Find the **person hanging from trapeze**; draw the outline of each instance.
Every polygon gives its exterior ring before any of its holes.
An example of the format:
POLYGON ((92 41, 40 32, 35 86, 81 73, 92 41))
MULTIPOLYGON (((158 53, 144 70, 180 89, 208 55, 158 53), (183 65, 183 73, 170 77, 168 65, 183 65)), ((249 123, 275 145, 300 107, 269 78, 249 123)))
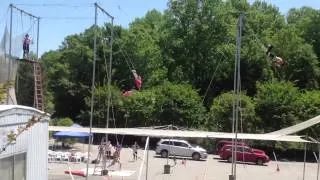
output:
POLYGON ((267 51, 266 54, 271 60, 272 61, 272 65, 276 67, 283 67, 287 65, 288 65, 287 61, 283 60, 282 58, 277 56, 272 53, 271 52, 273 48, 273 45, 268 45, 267 51))
MULTIPOLYGON (((142 80, 141 76, 137 74, 136 70, 132 70, 133 75, 134 77, 134 81, 135 89, 138 91, 140 91, 142 86, 143 81, 142 80)), ((125 91, 123 94, 123 96, 127 96, 125 97, 131 96, 134 92, 134 90, 128 90, 130 91, 125 91)))
POLYGON ((136 70, 132 70, 132 72, 134 76, 134 83, 137 91, 138 90, 139 91, 141 89, 142 85, 142 80, 141 76, 137 74, 136 70))
POLYGON ((23 58, 28 58, 29 56, 29 49, 30 43, 32 43, 31 39, 30 39, 28 34, 26 34, 23 41, 23 58))

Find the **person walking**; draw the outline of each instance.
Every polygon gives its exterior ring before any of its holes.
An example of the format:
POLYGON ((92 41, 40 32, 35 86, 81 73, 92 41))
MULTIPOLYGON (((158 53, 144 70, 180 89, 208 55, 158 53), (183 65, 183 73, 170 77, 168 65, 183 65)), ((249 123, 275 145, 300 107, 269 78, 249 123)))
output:
POLYGON ((135 141, 132 147, 133 153, 133 161, 136 161, 138 158, 138 152, 139 146, 137 142, 138 141, 135 141))

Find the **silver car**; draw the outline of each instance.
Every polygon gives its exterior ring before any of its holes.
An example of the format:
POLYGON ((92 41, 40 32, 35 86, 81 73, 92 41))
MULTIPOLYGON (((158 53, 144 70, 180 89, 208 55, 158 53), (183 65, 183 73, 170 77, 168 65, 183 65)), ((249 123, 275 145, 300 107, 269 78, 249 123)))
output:
POLYGON ((169 156, 175 156, 192 157, 193 161, 194 160, 206 159, 208 155, 206 150, 198 146, 194 146, 189 143, 189 142, 185 140, 169 139, 161 139, 157 144, 156 150, 156 154, 160 154, 162 156, 161 157, 165 158, 169 156))

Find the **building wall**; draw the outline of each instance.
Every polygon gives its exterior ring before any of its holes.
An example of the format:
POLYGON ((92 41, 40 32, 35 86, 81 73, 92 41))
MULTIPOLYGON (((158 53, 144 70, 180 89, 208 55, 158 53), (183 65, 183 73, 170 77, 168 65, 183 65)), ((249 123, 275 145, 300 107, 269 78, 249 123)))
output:
MULTIPOLYGON (((0 163, 2 158, 8 157, 12 156, 16 154, 26 153, 26 180, 43 180, 48 179, 47 167, 48 134, 48 125, 49 117, 45 116, 41 121, 37 123, 28 130, 23 132, 17 139, 15 144, 8 146, 5 151, 1 152, 0 150, 0 163)), ((44 113, 35 109, 22 106, 10 106, 13 108, 3 108, 3 106, 0 106, 0 137, 6 138, 6 136, 11 130, 16 129, 20 126, 25 125, 32 116, 33 115, 39 116, 44 113)), ((2 139, 2 146, 5 142, 5 139, 2 139)))

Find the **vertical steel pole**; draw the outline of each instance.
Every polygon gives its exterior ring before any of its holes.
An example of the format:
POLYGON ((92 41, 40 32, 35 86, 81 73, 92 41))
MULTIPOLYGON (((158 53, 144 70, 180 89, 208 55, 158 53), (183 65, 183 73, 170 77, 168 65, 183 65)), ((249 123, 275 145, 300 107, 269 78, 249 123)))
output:
POLYGON ((148 167, 149 161, 149 143, 148 141, 147 147, 146 151, 147 150, 146 164, 146 180, 148 180, 148 171, 149 165, 148 167))
POLYGON ((95 85, 95 75, 96 57, 96 50, 97 32, 97 7, 95 3, 95 17, 94 34, 94 40, 93 65, 92 81, 91 94, 91 107, 90 120, 89 137, 88 153, 88 157, 86 171, 86 180, 88 180, 88 179, 89 161, 91 149, 92 139, 92 130, 93 112, 94 101, 95 85))
POLYGON ((320 146, 319 142, 317 143, 318 149, 318 155, 317 168, 317 180, 319 180, 319 176, 320 162, 320 146))
POLYGON ((232 140, 232 163, 231 174, 228 179, 236 180, 236 165, 237 155, 236 153, 237 149, 238 129, 238 123, 240 108, 240 85, 241 81, 240 74, 240 58, 241 42, 242 26, 242 22, 243 14, 241 13, 239 17, 239 19, 237 27, 237 34, 236 43, 237 47, 235 56, 235 60, 234 81, 234 89, 233 94, 234 98, 233 103, 233 114, 232 131, 235 136, 232 140))
POLYGON ((37 48, 36 54, 37 60, 39 60, 39 30, 40 26, 39 28, 40 23, 40 19, 38 16, 37 21, 37 46, 36 44, 37 48))
POLYGON ((304 146, 304 158, 303 171, 303 180, 305 180, 305 176, 306 162, 306 155, 307 147, 307 143, 305 143, 304 146))
MULTIPOLYGON (((11 77, 12 55, 12 26, 13 10, 13 6, 14 5, 10 4, 10 27, 9 44, 9 50, 8 67, 8 74, 7 91, 7 105, 9 104, 10 94, 10 90, 11 82, 10 84, 11 78, 9 77, 11 77)), ((5 53, 6 55, 6 52, 5 53)))
POLYGON ((234 175, 234 180, 236 180, 236 170, 237 166, 236 165, 237 155, 237 151, 238 133, 238 125, 240 109, 240 100, 241 96, 240 91, 241 78, 240 73, 240 59, 241 47, 242 29, 242 21, 243 15, 241 12, 239 19, 238 39, 237 48, 237 90, 236 95, 237 93, 236 100, 236 113, 235 132, 235 152, 234 175))

